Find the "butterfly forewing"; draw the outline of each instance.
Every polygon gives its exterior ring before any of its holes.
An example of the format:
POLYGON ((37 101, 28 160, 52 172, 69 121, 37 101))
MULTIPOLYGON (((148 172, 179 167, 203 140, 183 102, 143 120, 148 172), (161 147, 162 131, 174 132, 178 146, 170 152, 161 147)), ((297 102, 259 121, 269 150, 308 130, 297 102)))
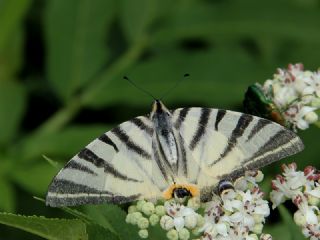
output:
MULTIPOLYGON (((192 155, 200 167, 195 167, 193 171, 197 171, 197 184, 206 190, 209 185, 213 186, 223 179, 234 179, 243 174, 245 170, 259 169, 268 164, 275 161, 303 150, 303 145, 300 139, 292 132, 286 129, 280 125, 264 119, 241 113, 225 110, 201 108, 184 108, 173 111, 173 117, 174 125, 180 133, 192 155)), ((204 201, 206 196, 201 196, 204 201)))
POLYGON ((95 204, 105 202, 110 202, 119 203, 132 201, 141 198, 156 198, 161 194, 160 190, 166 187, 167 185, 157 171, 153 170, 153 163, 154 164, 151 145, 153 134, 153 129, 150 120, 146 117, 138 117, 129 121, 125 122, 94 140, 69 161, 65 167, 59 172, 50 185, 46 199, 46 203, 51 206, 66 206, 84 204, 95 204))

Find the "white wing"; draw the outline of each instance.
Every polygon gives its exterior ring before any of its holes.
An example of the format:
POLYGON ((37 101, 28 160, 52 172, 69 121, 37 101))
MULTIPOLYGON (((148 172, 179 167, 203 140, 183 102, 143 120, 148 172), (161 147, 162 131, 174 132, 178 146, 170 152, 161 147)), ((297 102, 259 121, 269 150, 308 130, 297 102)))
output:
POLYGON ((94 140, 70 160, 62 170, 56 176, 49 187, 46 199, 46 204, 52 206, 67 206, 83 204, 95 204, 105 202, 109 202, 120 203, 132 201, 141 198, 156 198, 160 196, 162 191, 169 185, 164 179, 159 169, 154 167, 152 148, 152 137, 154 132, 152 122, 146 117, 138 117, 129 121, 125 122, 94 140))
POLYGON ((179 131, 189 151, 193 158, 198 164, 193 169, 193 175, 196 176, 196 182, 202 189, 201 198, 205 201, 209 196, 213 186, 223 179, 234 179, 243 174, 245 170, 257 169, 290 155, 297 153, 303 149, 303 144, 298 136, 280 125, 264 119, 246 114, 231 111, 205 108, 182 108, 174 111, 173 116, 174 127, 179 131))

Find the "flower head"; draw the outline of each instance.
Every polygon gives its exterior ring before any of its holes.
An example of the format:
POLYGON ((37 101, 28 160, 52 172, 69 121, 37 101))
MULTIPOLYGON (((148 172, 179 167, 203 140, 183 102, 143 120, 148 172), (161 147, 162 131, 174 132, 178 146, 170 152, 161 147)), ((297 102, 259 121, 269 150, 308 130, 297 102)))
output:
MULTIPOLYGON (((261 116, 270 118, 270 119, 293 129, 294 130, 301 129, 303 130, 308 128, 310 124, 317 122, 319 118, 316 112, 316 110, 320 109, 320 71, 315 72, 304 70, 303 64, 297 63, 299 64, 289 64, 287 69, 278 69, 273 78, 266 81, 262 86, 259 84, 255 84, 255 86, 261 93, 266 98, 265 102, 268 102, 269 115, 261 116)), ((249 112, 255 110, 249 108, 249 112)))
POLYGON ((273 208, 277 206, 282 202, 289 199, 297 206, 297 210, 294 214, 294 220, 296 224, 302 228, 303 234, 313 240, 320 238, 320 211, 317 205, 320 201, 320 189, 319 182, 320 176, 317 170, 313 167, 309 166, 304 169, 304 171, 298 171, 295 162, 294 164, 284 165, 282 166, 283 173, 276 178, 272 183, 273 190, 270 195, 270 198, 273 203, 273 208))

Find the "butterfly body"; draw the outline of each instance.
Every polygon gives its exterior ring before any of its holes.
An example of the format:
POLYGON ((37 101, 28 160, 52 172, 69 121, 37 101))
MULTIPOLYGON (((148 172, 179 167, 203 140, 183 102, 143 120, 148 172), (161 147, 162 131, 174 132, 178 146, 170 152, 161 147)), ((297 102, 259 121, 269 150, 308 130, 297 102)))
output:
POLYGON ((224 110, 205 108, 181 108, 170 112, 161 101, 157 100, 153 104, 152 110, 149 116, 140 116, 121 124, 110 131, 103 134, 89 144, 69 161, 53 180, 49 187, 46 202, 49 206, 68 206, 84 204, 95 204, 107 202, 116 203, 130 202, 139 199, 156 199, 163 198, 167 199, 175 196, 200 195, 202 201, 210 200, 213 190, 221 180, 232 180, 240 176, 247 170, 260 168, 275 161, 303 150, 303 145, 300 139, 294 133, 275 123, 264 119, 241 113, 224 110))

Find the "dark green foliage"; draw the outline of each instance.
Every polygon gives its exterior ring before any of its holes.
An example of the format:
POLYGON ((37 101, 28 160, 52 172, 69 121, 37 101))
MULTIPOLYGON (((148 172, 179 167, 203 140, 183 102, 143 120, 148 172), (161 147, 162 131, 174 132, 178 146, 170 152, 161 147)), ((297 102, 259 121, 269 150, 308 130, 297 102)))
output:
MULTIPOLYGON (((13 212, 30 215, 65 218, 71 216, 62 211, 48 208, 33 199, 34 195, 44 197, 49 183, 58 170, 48 164, 42 154, 62 165, 88 142, 117 124, 135 116, 148 113, 152 100, 123 80, 121 76, 126 75, 158 98, 186 73, 191 73, 164 101, 169 108, 188 106, 202 106, 240 110, 246 88, 255 82, 262 82, 271 77, 277 67, 285 67, 288 63, 303 62, 307 69, 315 70, 319 65, 320 33, 319 29, 320 15, 319 2, 315 0, 277 0, 261 1, 249 0, 221 1, 115 0, 1 0, 0 5, 0 211, 13 212)), ((84 207, 91 220, 62 220, 1 214, 1 222, 52 239, 60 239, 72 225, 78 239, 86 239, 87 234, 93 239, 136 239, 138 230, 124 223, 125 212, 117 206, 84 207), (38 230, 33 223, 52 229, 49 236, 38 230), (115 214, 118 218, 109 218, 115 214)), ((314 165, 319 168, 319 129, 314 127, 301 134, 307 149, 302 153, 289 159, 298 161, 298 166, 314 165)), ((0 225, 0 239, 27 239, 31 235, 0 225)), ((277 172, 278 163, 267 168, 267 180, 277 172)), ((289 229, 294 225, 283 217, 281 224, 289 229)), ((155 228, 151 235, 162 239, 155 228)), ((72 218, 80 218, 76 213, 72 218)))

